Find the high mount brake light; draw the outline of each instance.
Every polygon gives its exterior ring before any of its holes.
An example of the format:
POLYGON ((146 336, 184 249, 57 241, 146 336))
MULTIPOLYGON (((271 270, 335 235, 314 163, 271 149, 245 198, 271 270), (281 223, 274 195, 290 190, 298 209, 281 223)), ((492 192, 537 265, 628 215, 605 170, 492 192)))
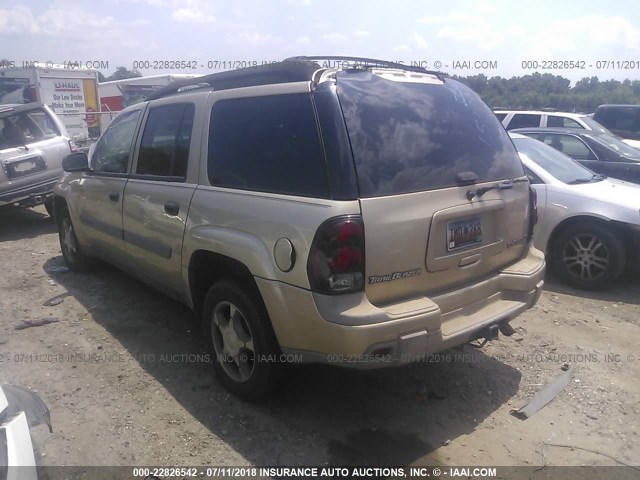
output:
POLYGON ((363 290, 364 282, 364 229, 362 218, 358 215, 346 215, 327 220, 318 228, 311 247, 307 265, 307 271, 311 289, 316 292, 327 294, 351 293, 363 290))

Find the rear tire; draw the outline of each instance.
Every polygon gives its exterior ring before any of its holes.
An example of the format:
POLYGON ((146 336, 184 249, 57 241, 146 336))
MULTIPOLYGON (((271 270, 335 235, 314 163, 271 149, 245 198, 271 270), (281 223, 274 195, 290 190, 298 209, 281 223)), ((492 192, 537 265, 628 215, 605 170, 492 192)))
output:
POLYGON ((551 253, 551 265, 558 277, 565 282, 577 288, 593 290, 606 288, 612 284, 621 274, 624 269, 627 257, 625 246, 621 238, 610 228, 604 225, 593 223, 572 225, 559 233, 552 246, 551 253))
POLYGON ((279 363, 280 350, 266 310, 256 293, 251 292, 230 281, 223 280, 216 283, 210 288, 205 298, 203 313, 203 326, 209 349, 213 359, 215 372, 221 383, 236 396, 251 401, 259 400, 267 396, 277 384, 283 368, 279 363))
POLYGON ((75 232, 68 210, 66 208, 59 210, 59 217, 57 219, 59 238, 62 253, 66 266, 71 270, 77 272, 85 272, 91 270, 95 264, 95 260, 84 252, 77 239, 75 232))

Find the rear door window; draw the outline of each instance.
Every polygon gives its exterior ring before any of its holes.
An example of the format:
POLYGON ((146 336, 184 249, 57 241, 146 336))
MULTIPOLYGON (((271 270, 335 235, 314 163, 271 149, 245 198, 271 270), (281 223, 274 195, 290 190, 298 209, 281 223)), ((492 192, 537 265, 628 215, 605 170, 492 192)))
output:
POLYGON ((327 170, 312 101, 309 94, 282 95, 221 100, 214 104, 211 115, 208 150, 208 174, 211 185, 240 189, 321 198, 329 198, 327 170))
POLYGON ((171 177, 183 180, 186 176, 188 159, 194 115, 194 104, 175 104, 150 108, 149 114, 144 129, 136 171, 137 175, 147 175, 171 177))
POLYGON ((533 114, 523 114, 517 113, 512 117, 506 130, 510 130, 518 128, 524 128, 539 127, 541 122, 541 115, 533 114))
POLYGON ((370 197, 399 194, 458 186, 458 173, 474 172, 480 182, 524 176, 523 167, 507 133, 489 107, 469 88, 449 78, 443 82, 426 76, 422 83, 391 80, 370 72, 343 71, 337 74, 338 95, 342 106, 355 162, 361 197, 370 197))
POLYGON ((544 138, 544 143, 545 143, 564 153, 572 158, 582 160, 597 159, 591 150, 583 141, 576 137, 570 135, 554 134, 546 134, 544 138))

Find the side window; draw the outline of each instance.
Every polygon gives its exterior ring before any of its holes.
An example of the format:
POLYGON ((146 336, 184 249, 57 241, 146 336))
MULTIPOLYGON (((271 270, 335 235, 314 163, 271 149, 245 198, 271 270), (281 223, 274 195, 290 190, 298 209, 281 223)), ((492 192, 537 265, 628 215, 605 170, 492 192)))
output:
POLYGON ((507 130, 510 130, 518 128, 540 127, 541 115, 531 114, 515 114, 510 121, 507 130))
POLYGON ((495 115, 501 123, 503 121, 507 114, 508 113, 495 113, 495 115))
POLYGON ((312 102, 309 94, 282 95, 223 100, 215 103, 212 110, 208 146, 208 175, 211 185, 250 190, 322 198, 329 198, 328 178, 312 102))
POLYGON ((144 129, 137 166, 136 173, 140 175, 149 175, 186 178, 188 158, 195 109, 192 103, 154 107, 150 109, 144 129))
POLYGON ((544 140, 545 143, 575 159, 582 160, 594 159, 595 157, 589 148, 584 142, 576 137, 568 135, 563 135, 547 134, 544 140))
POLYGON ((547 127, 575 128, 585 128, 581 124, 571 118, 558 116, 553 116, 549 115, 547 118, 547 127))
POLYGON ((104 173, 127 173, 131 149, 141 110, 136 110, 131 112, 120 114, 108 128, 98 142, 91 158, 91 167, 93 171, 104 173))
POLYGON ((611 127, 618 130, 631 131, 635 131, 639 130, 640 118, 639 114, 640 110, 633 109, 629 109, 621 108, 623 109, 613 110, 612 112, 613 122, 611 122, 611 127))
POLYGON ((524 169, 527 176, 531 184, 543 184, 544 182, 534 173, 528 168, 524 165, 524 169))

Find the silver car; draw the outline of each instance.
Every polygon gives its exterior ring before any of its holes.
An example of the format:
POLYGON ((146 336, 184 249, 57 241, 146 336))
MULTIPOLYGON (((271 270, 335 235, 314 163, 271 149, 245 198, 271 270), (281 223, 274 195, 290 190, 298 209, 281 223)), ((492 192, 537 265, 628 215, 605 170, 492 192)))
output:
POLYGON ((31 103, 23 105, 0 105, 0 208, 4 206, 16 206, 31 207, 43 203, 51 215, 52 188, 62 174, 62 161, 65 156, 77 150, 65 127, 50 108, 40 103, 31 103))
POLYGON ((607 287, 619 277, 628 262, 637 264, 640 253, 640 185, 605 177, 595 173, 553 148, 539 141, 521 134, 509 133, 519 153, 533 188, 537 191, 539 220, 535 229, 534 240, 535 246, 546 253, 551 266, 561 279, 576 287, 590 289, 607 287))

